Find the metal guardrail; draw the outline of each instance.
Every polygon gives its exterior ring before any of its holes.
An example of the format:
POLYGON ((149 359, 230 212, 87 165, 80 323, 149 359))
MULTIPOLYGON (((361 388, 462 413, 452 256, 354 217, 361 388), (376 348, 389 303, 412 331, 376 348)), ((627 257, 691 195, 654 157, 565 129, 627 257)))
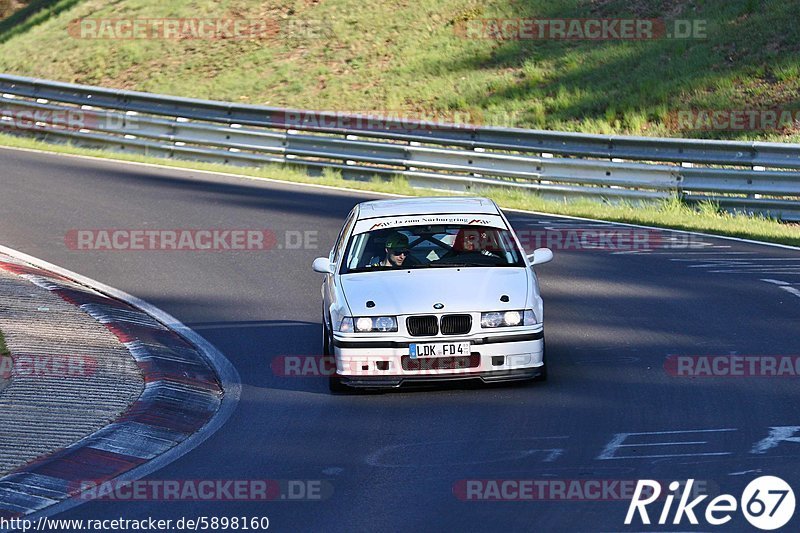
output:
POLYGON ((299 165, 317 173, 327 168, 339 170, 346 179, 403 176, 415 187, 463 191, 492 186, 513 187, 551 198, 590 197, 618 200, 646 201, 678 195, 689 202, 716 201, 725 209, 761 213, 791 221, 800 221, 800 160, 800 144, 647 138, 567 133, 507 128, 436 124, 392 118, 342 114, 225 103, 79 85, 0 74, 0 129, 53 141, 165 157, 253 166, 269 164, 299 165))

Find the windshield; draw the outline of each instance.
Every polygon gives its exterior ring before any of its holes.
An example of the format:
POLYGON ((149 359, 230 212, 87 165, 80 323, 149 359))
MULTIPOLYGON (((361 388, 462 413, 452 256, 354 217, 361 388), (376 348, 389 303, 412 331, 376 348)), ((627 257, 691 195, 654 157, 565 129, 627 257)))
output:
POLYGON ((350 239, 341 273, 349 273, 398 268, 411 269, 445 267, 523 267, 525 262, 509 231, 492 227, 452 224, 448 225, 407 226, 376 230, 353 235, 350 239))

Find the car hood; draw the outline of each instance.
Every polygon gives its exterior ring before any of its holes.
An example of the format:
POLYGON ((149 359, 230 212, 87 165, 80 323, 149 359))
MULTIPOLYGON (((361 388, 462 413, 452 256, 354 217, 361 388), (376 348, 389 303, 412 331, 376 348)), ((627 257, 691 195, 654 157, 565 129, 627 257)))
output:
POLYGON ((341 277, 342 289, 353 316, 395 315, 429 313, 470 312, 494 310, 521 309, 525 307, 528 293, 528 272, 526 268, 504 267, 471 267, 467 268, 434 268, 370 272, 347 274, 341 277), (443 309, 437 310, 433 306, 438 303, 444 304, 443 309), (369 308, 366 304, 367 300, 374 302, 376 306, 369 308), (503 295, 509 296, 509 302, 500 302, 503 295))

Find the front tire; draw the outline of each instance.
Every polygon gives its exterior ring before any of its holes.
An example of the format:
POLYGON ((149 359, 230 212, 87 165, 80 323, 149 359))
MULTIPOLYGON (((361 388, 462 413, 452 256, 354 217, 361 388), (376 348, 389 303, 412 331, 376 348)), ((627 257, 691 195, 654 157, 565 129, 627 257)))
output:
MULTIPOLYGON (((333 356, 335 358, 331 333, 331 331, 325 318, 323 312, 323 334, 322 345, 323 355, 327 357, 333 356)), ((335 393, 346 393, 350 391, 349 387, 343 384, 340 378, 334 374, 329 376, 328 384, 330 392, 335 393)), ((335 360, 334 362, 334 370, 335 368, 335 360)))
POLYGON ((323 314, 323 318, 322 347, 322 352, 324 356, 329 356, 333 355, 331 337, 330 331, 324 316, 323 314))
POLYGON ((329 378, 329 388, 330 392, 335 393, 341 394, 350 392, 350 388, 343 384, 340 377, 332 374, 329 378))

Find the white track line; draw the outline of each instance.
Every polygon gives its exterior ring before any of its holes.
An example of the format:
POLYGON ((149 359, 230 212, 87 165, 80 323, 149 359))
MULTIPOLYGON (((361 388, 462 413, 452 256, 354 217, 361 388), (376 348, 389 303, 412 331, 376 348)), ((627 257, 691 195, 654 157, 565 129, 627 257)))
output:
POLYGON ((798 297, 800 297, 800 289, 795 288, 793 287, 781 286, 781 290, 782 289, 798 297))
POLYGON ((768 279, 761 279, 761 281, 773 284, 778 286, 782 289, 800 298, 800 289, 790 286, 793 284, 780 280, 772 279, 766 278, 768 279))

